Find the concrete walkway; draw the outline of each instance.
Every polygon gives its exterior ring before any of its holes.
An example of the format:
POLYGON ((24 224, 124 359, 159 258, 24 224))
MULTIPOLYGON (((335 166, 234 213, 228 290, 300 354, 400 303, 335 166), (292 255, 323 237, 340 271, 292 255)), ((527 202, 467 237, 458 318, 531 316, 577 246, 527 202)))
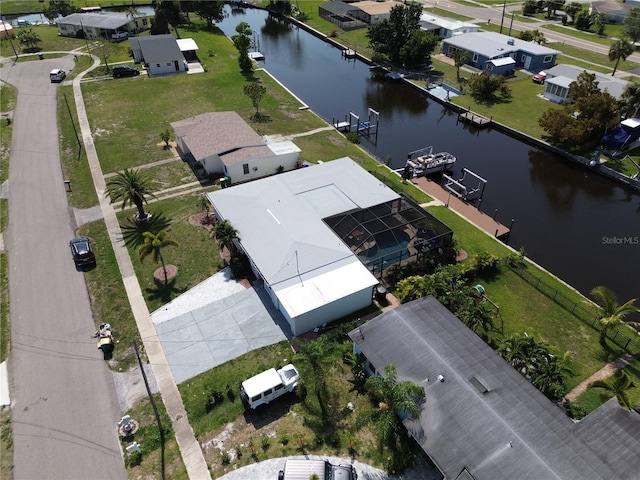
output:
POLYGON ((210 473, 199 444, 188 421, 187 415, 178 389, 168 364, 137 280, 129 254, 124 244, 120 240, 122 236, 116 213, 109 200, 105 195, 106 185, 93 140, 85 107, 81 87, 81 82, 84 75, 99 65, 101 60, 94 56, 94 65, 73 80, 73 90, 81 133, 95 189, 97 193, 104 220, 114 251, 133 314, 158 386, 175 434, 189 478, 196 479, 211 479, 210 473))
POLYGON ((575 401, 579 395, 586 391, 591 383, 598 380, 603 380, 613 375, 626 366, 634 359, 634 355, 627 353, 606 365, 601 369, 582 382, 566 395, 566 399, 570 401, 575 401))

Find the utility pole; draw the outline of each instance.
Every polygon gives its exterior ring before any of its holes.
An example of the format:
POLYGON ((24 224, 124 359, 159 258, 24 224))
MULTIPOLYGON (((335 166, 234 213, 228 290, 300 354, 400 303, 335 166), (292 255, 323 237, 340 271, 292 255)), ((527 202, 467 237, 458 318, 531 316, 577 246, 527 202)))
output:
POLYGON ((500 29, 500 34, 502 34, 503 30, 503 26, 505 13, 506 7, 506 0, 504 0, 503 5, 501 20, 500 29))

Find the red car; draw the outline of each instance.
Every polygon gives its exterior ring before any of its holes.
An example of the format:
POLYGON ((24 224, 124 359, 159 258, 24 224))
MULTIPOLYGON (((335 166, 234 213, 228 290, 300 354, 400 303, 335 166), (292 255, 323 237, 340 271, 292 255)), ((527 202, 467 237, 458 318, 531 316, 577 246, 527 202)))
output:
POLYGON ((543 84, 546 78, 547 74, 545 71, 541 71, 533 75, 532 80, 534 83, 543 84))

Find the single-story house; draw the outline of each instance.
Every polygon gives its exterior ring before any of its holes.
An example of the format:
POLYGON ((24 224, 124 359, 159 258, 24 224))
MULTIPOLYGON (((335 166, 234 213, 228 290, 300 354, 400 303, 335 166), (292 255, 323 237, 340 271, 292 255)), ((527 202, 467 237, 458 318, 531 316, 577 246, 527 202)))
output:
POLYGON ((169 34, 163 34, 144 37, 129 38, 131 49, 135 63, 143 63, 150 77, 179 73, 186 73, 187 67, 185 58, 179 47, 175 38, 169 34))
POLYGON ((130 35, 134 35, 151 27, 147 16, 142 14, 133 16, 120 12, 114 12, 102 11, 98 13, 75 13, 54 21, 58 26, 60 35, 70 37, 82 37, 83 35, 87 38, 104 38, 112 40, 118 40, 126 38, 130 35))
POLYGON ((209 112, 169 124, 175 133, 178 146, 184 156, 203 167, 207 174, 217 174, 228 177, 233 184, 249 181, 281 172, 295 169, 299 160, 300 149, 292 142, 288 140, 277 141, 271 137, 264 138, 258 134, 235 112, 209 112))
POLYGON ((420 29, 433 33, 437 37, 441 39, 448 38, 467 33, 478 32, 479 28, 476 24, 438 16, 428 13, 422 13, 420 19, 420 29))
MULTIPOLYGON (((398 249, 437 248, 437 235, 446 227, 420 207, 396 193, 349 158, 335 160, 215 191, 208 194, 218 219, 229 221, 239 233, 237 246, 247 257, 256 277, 262 281, 275 306, 287 320, 293 333, 297 335, 370 306, 377 281, 369 266, 384 262, 383 255, 390 262, 399 260, 398 249), (374 252, 378 254, 373 262, 364 263, 374 252)), ((442 235, 452 235, 450 229, 442 235)))
POLYGON ((399 381, 409 380, 424 387, 425 395, 420 418, 414 421, 404 420, 409 433, 443 474, 445 480, 486 480, 507 479, 530 480, 627 480, 638 479, 640 468, 640 414, 622 409, 614 398, 576 424, 562 409, 547 398, 472 331, 432 296, 428 296, 394 308, 367 322, 349 333, 356 351, 365 354, 369 372, 383 374, 386 364, 394 364, 399 381))
POLYGON ((449 57, 452 57, 454 51, 459 50, 467 51, 470 55, 467 64, 480 70, 495 74, 504 74, 517 68, 522 68, 526 70, 535 72, 553 67, 559 52, 553 49, 540 45, 493 32, 473 32, 454 36, 443 40, 442 45, 442 52, 449 57), (513 62, 507 61, 495 62, 495 60, 508 57, 512 58, 513 62))
POLYGON ((620 100, 625 89, 631 82, 598 72, 584 69, 573 65, 559 64, 545 71, 546 75, 544 83, 544 97, 556 103, 563 103, 571 100, 568 96, 569 87, 572 82, 576 81, 579 75, 585 71, 590 74, 594 74, 600 90, 604 92, 605 90, 616 99, 620 100))
POLYGON ((391 9, 399 3, 393 2, 381 2, 368 0, 364 0, 350 3, 338 0, 328 2, 319 6, 319 16, 324 19, 346 29, 350 29, 369 26, 380 22, 389 18, 391 9))

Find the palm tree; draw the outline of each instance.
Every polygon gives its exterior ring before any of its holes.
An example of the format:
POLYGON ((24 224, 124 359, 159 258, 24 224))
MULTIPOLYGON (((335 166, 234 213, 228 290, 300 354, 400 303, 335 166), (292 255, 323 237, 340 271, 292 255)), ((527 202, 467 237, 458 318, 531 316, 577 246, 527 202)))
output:
POLYGON ((456 312, 456 314, 461 321, 475 333, 481 336, 488 334, 494 326, 493 321, 492 314, 485 302, 474 302, 467 307, 463 307, 456 312))
POLYGON ((460 68, 470 60, 469 51, 456 49, 451 56, 454 61, 456 69, 457 80, 460 81, 460 68))
POLYGON ((27 46, 27 50, 31 50, 31 51, 35 50, 37 44, 41 42, 41 39, 37 32, 36 32, 31 28, 23 29, 19 32, 17 36, 20 44, 27 46))
POLYGON ((226 246, 231 254, 235 253, 235 246, 233 241, 234 239, 241 240, 238 236, 238 232, 232 225, 229 220, 225 219, 225 220, 216 223, 213 232, 221 250, 226 246))
POLYGON ((630 410, 632 406, 628 393, 629 389, 637 387, 624 370, 621 370, 614 375, 612 381, 610 382, 603 380, 598 380, 591 383, 588 387, 589 389, 594 388, 601 388, 614 394, 618 401, 619 405, 625 409, 630 410))
POLYGON ((599 307, 599 320, 601 325, 599 342, 605 348, 606 344, 607 333, 610 328, 617 324, 624 323, 640 323, 635 320, 630 320, 626 319, 627 315, 640 312, 640 309, 634 305, 636 299, 632 299, 621 305, 619 304, 615 293, 606 287, 602 286, 597 286, 590 292, 599 307))
POLYGON ((626 39, 624 37, 613 42, 610 48, 608 55, 610 61, 616 61, 612 74, 614 76, 619 64, 620 60, 624 60, 634 52, 634 48, 633 44, 626 39))
POLYGON ((625 88, 622 94, 620 102, 621 113, 628 118, 637 116, 640 109, 640 85, 631 81, 625 88))
POLYGON ((138 33, 139 28, 138 30, 137 18, 140 14, 140 11, 133 5, 128 5, 124 10, 127 16, 127 17, 131 17, 134 22, 135 26, 135 33, 138 33))
POLYGON ((331 359, 331 353, 334 348, 334 344, 330 342, 326 336, 322 336, 314 341, 304 344, 301 348, 299 352, 304 358, 311 368, 313 372, 314 384, 314 392, 319 404, 323 420, 326 422, 328 418, 327 401, 327 390, 325 380, 325 371, 327 367, 327 361, 331 359))
POLYGON ((143 233, 144 243, 138 247, 138 254, 142 263, 147 256, 152 255, 154 262, 157 263, 160 261, 163 269, 165 286, 168 282, 166 267, 162 253, 162 249, 169 246, 179 246, 178 242, 174 239, 166 237, 167 232, 166 230, 162 230, 156 234, 148 231, 143 233))
POLYGON ((373 413, 369 419, 378 436, 378 447, 381 451, 385 446, 394 452, 403 439, 403 428, 398 413, 403 413, 409 420, 415 420, 420 417, 421 409, 417 402, 424 397, 424 389, 419 385, 410 381, 398 382, 396 369, 394 365, 389 364, 385 366, 384 377, 376 376, 370 377, 366 382, 365 386, 371 393, 379 408, 373 413))
POLYGON ((134 170, 126 169, 122 172, 119 172, 114 178, 107 182, 106 187, 106 192, 112 203, 122 200, 122 210, 131 205, 135 205, 138 211, 138 219, 144 220, 148 217, 143 208, 143 204, 147 202, 147 197, 155 198, 151 190, 152 183, 149 176, 145 173, 139 170, 134 170))

